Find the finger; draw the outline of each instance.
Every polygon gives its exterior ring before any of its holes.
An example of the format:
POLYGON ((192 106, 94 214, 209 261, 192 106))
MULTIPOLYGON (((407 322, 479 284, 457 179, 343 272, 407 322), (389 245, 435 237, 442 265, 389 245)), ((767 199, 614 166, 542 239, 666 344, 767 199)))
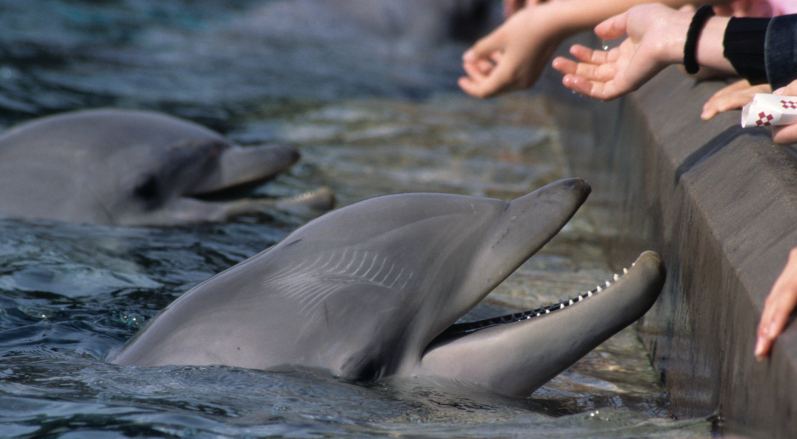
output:
POLYGON ((797 124, 790 124, 792 125, 777 126, 773 127, 772 133, 772 137, 773 141, 777 144, 784 145, 789 145, 797 143, 797 124))
POLYGON ((573 45, 570 49, 570 53, 578 60, 585 63, 600 64, 606 62, 607 57, 607 53, 605 51, 597 50, 593 50, 584 46, 578 45, 573 45))
POLYGON ((575 74, 577 70, 577 63, 567 58, 561 56, 554 59, 552 63, 553 68, 561 73, 566 74, 575 74))
POLYGON ((793 306, 789 306, 788 301, 788 297, 789 293, 781 293, 776 293, 776 300, 767 302, 757 331, 758 336, 754 354, 757 359, 761 360, 769 355, 774 341, 784 330, 793 306))
POLYGON ((593 98, 604 100, 612 99, 607 92, 606 88, 606 84, 600 82, 590 81, 583 77, 568 74, 563 79, 563 85, 572 90, 582 95, 593 98))
POLYGON ((733 93, 710 98, 704 105, 702 110, 701 117, 704 120, 708 120, 717 114, 734 109, 738 109, 741 108, 753 99, 744 93, 733 93))
POLYGON ((797 95, 797 81, 793 81, 786 86, 781 88, 779 93, 778 94, 786 96, 792 96, 797 95))
POLYGON ((619 38, 626 34, 627 28, 627 12, 617 15, 606 20, 597 25, 594 29, 596 36, 605 39, 614 39, 619 38))
POLYGON ((731 84, 721 89, 714 94, 714 96, 741 90, 752 87, 748 80, 742 79, 731 84))
POLYGON ((797 248, 791 250, 787 263, 783 270, 774 283, 772 288, 765 301, 764 309, 757 330, 758 337, 754 353, 757 359, 762 359, 769 354, 772 343, 781 333, 787 324, 789 316, 797 305, 797 248))
POLYGON ((504 43, 499 29, 477 41, 472 47, 463 54, 463 61, 468 62, 472 62, 478 59, 489 59, 492 54, 503 50, 504 43))
POLYGON ((739 109, 753 100, 756 93, 767 93, 771 90, 768 84, 763 84, 751 87, 745 79, 725 87, 717 92, 704 104, 701 116, 702 120, 707 120, 719 113, 735 109, 739 109))
MULTIPOLYGON (((494 68, 496 64, 488 60, 484 59, 480 59, 475 62, 469 64, 471 68, 475 69, 483 75, 489 75, 494 68)), ((463 63, 463 68, 465 66, 463 63)))
POLYGON ((478 82, 483 81, 486 79, 490 72, 489 70, 485 72, 482 68, 479 67, 478 63, 464 63, 463 68, 466 74, 470 79, 478 82))

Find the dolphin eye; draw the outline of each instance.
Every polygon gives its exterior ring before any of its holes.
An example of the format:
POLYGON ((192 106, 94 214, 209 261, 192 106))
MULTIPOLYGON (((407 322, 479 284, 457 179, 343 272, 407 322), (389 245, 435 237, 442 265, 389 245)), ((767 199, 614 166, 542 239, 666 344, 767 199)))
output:
POLYGON ((157 179, 154 175, 150 175, 145 181, 134 189, 134 195, 139 198, 143 199, 148 206, 152 206, 160 200, 162 195, 157 179))

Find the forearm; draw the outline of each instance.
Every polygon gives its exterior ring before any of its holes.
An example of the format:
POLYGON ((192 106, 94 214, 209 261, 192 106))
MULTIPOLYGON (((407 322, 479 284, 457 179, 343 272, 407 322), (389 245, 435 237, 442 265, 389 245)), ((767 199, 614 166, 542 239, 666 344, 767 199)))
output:
POLYGON ((673 8, 678 8, 688 4, 722 4, 727 3, 731 0, 600 0, 565 0, 556 2, 537 5, 535 8, 549 8, 556 11, 551 17, 565 37, 583 31, 590 30, 598 24, 609 18, 627 11, 634 6, 656 2, 664 4, 673 8))

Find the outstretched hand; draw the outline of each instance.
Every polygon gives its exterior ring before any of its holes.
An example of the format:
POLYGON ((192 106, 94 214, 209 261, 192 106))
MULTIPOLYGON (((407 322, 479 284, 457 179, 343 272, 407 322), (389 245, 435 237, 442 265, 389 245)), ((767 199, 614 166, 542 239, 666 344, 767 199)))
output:
POLYGON ((625 35, 629 35, 619 46, 608 51, 595 50, 579 45, 574 45, 569 51, 579 62, 558 56, 553 62, 553 67, 564 74, 563 85, 583 95, 603 100, 611 100, 638 89, 642 85, 670 64, 681 62, 678 55, 682 54, 686 31, 691 20, 691 14, 677 11, 660 4, 648 4, 635 7, 624 13, 608 19, 595 27, 595 34, 602 39, 615 39, 625 35))
POLYGON ((465 92, 475 97, 486 98, 497 94, 531 87, 535 83, 542 71, 545 64, 564 37, 557 28, 555 11, 548 2, 537 5, 526 7, 513 14, 504 24, 478 42, 463 55, 463 67, 467 76, 460 77, 458 84, 465 92))
POLYGON ((783 331, 793 310, 797 304, 797 247, 791 250, 786 266, 775 282, 766 300, 757 331, 757 341, 754 354, 757 359, 762 360, 769 355, 773 342, 783 331))

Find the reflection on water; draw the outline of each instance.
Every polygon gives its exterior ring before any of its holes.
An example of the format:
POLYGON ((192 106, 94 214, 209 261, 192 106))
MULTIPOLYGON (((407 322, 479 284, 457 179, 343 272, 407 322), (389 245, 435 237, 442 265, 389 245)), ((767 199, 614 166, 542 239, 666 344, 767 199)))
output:
MULTIPOLYGON (((462 44, 375 32, 361 16, 347 23, 327 0, 237 1, 124 0, 35 2, 6 0, 0 6, 0 124, 6 126, 37 115, 101 105, 156 109, 204 123, 245 145, 276 140, 297 144, 304 154, 298 167, 255 191, 262 196, 291 195, 325 185, 332 187, 343 206, 372 196, 413 191, 444 192, 512 199, 558 178, 571 176, 555 127, 541 99, 527 94, 483 102, 465 97, 454 88, 462 44)), ((101 362, 104 353, 128 339, 144 322, 194 284, 270 246, 301 224, 296 217, 241 218, 229 224, 161 229, 108 227, 0 220, 0 429, 6 437, 74 437, 157 436, 161 437, 366 436, 478 437, 493 436, 577 437, 710 437, 710 426, 704 419, 679 421, 668 418, 667 399, 633 329, 624 330, 526 399, 504 399, 441 383, 399 378, 364 386, 339 381, 322 371, 286 370, 268 372, 221 367, 120 368, 101 362)), ((602 247, 598 208, 587 203, 565 229, 536 256, 526 263, 467 317, 476 318, 514 309, 540 306, 591 288, 612 276, 602 247)))

